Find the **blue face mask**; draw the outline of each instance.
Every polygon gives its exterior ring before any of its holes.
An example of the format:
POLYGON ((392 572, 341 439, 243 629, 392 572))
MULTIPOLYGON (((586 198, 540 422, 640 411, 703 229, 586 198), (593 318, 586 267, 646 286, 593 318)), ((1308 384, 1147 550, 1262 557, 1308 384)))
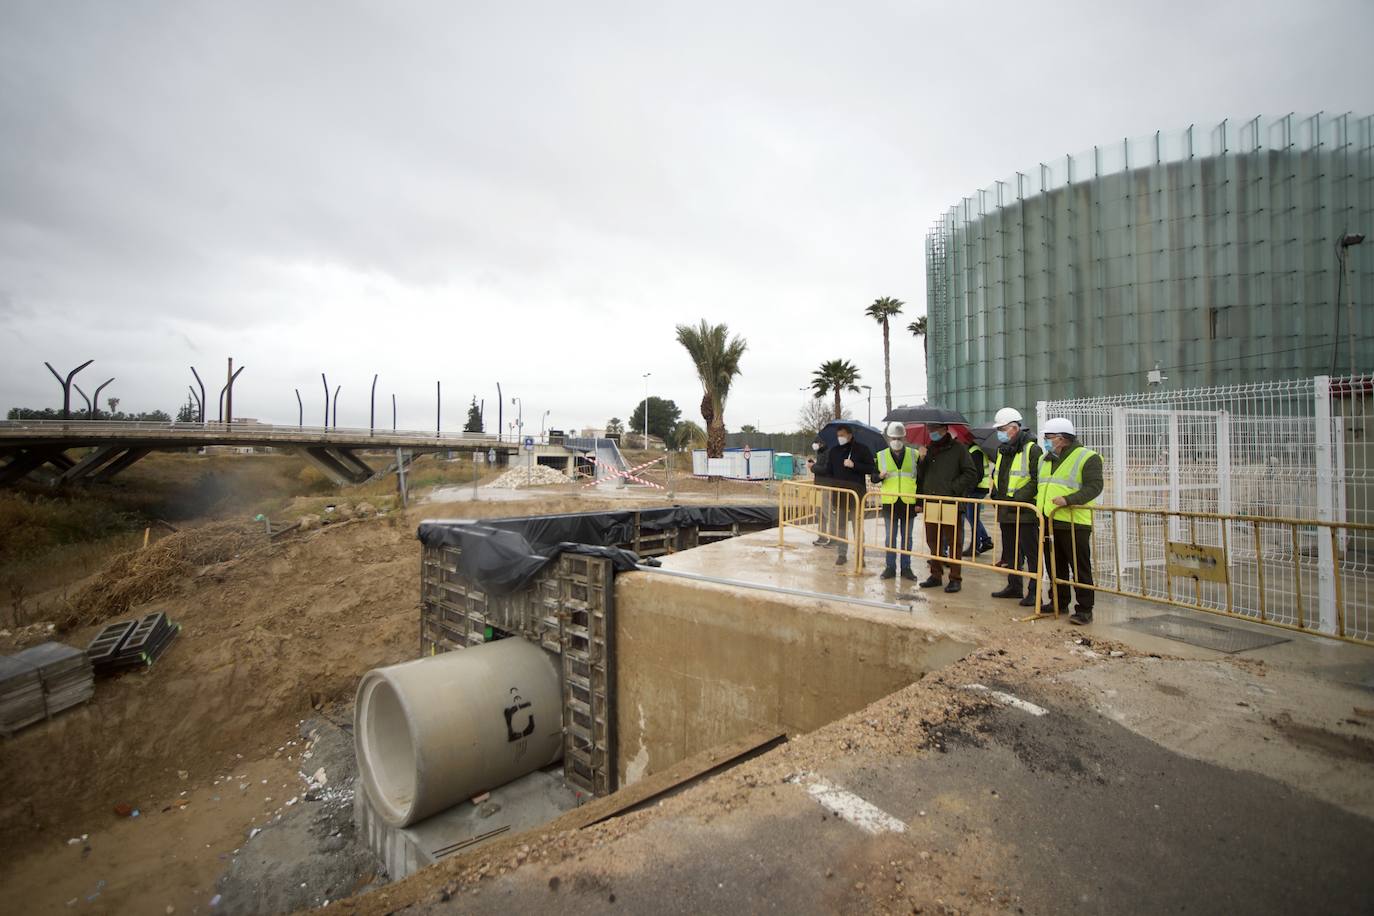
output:
POLYGON ((944 437, 944 433, 936 431, 932 431, 929 433, 929 437, 932 442, 936 442, 940 441, 944 437))
POLYGON ((1055 454, 1053 444, 1047 439, 1042 441, 1041 445, 1043 450, 1046 455, 1052 456, 1055 454))
POLYGON ((1004 444, 1009 442, 1010 438, 1008 434, 1001 430, 997 430, 996 435, 998 442, 1004 444))

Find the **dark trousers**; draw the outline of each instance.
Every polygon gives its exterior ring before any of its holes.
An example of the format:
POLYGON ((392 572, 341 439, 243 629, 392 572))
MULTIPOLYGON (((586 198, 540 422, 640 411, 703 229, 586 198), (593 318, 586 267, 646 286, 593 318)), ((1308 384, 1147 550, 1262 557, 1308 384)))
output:
MULTIPOLYGON (((1034 524, 1018 524, 1014 522, 999 522, 1001 538, 1001 565, 1011 570, 1025 569, 1032 573, 1037 573, 1039 560, 1038 526, 1034 524)), ((1034 580, 1009 573, 1007 580, 1008 588, 1022 589, 1024 584, 1034 580)))
MULTIPOLYGON (((1074 525, 1055 525, 1052 529, 1052 537, 1046 540, 1046 564, 1056 578, 1086 585, 1093 585, 1091 549, 1092 537, 1092 526, 1074 525)), ((1061 584, 1057 586, 1059 609, 1064 612, 1069 606, 1071 590, 1077 602, 1076 612, 1091 615, 1094 606, 1095 592, 1090 589, 1061 584)))
MULTIPOLYGON (((968 525, 970 529, 969 541, 976 550, 978 546, 991 542, 990 535, 981 520, 981 505, 974 503, 960 504, 960 526, 968 525)), ((981 499, 987 497, 989 491, 982 489, 972 489, 967 494, 968 498, 981 499)))
MULTIPOLYGON (((856 511, 856 502, 847 492, 833 493, 832 533, 835 538, 853 538, 855 532, 850 527, 851 521, 855 530, 862 522, 862 511, 856 511)), ((847 556, 848 543, 840 539, 837 543, 838 556, 847 556)), ((842 490, 849 490, 855 492, 844 483, 833 484, 842 490)), ((860 501, 863 494, 858 494, 860 501)))
MULTIPOLYGON (((941 524, 925 522, 925 531, 929 553, 935 556, 946 557, 959 557, 962 553, 961 527, 956 524, 941 524)), ((928 561, 930 573, 933 577, 941 578, 945 567, 948 567, 951 581, 962 581, 962 568, 960 564, 932 559, 928 561)))
MULTIPOLYGON (((915 505, 899 501, 883 505, 882 509, 886 532, 885 547, 910 551, 912 546, 912 525, 915 505)), ((890 548, 885 554, 886 569, 892 572, 896 569, 898 554, 890 548)), ((911 567, 911 557, 909 553, 900 554, 901 569, 910 571, 911 567)))

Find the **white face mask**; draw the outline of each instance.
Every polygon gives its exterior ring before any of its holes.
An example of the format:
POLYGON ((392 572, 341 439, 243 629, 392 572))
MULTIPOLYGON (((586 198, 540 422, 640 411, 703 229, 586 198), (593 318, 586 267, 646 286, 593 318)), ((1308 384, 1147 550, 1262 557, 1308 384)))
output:
POLYGON ((814 451, 818 452, 821 447, 820 443, 813 443, 811 447, 814 451))
POLYGON ((899 451, 903 449, 904 445, 904 439, 889 439, 889 444, 894 451, 899 451))
POLYGON ((838 444, 842 446, 847 445, 850 441, 850 437, 843 435, 838 435, 837 440, 838 444))

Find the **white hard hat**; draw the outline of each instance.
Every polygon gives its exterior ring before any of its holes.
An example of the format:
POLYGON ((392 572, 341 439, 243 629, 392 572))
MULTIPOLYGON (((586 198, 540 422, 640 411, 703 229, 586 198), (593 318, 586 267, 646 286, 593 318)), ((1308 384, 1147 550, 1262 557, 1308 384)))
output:
POLYGON ((994 421, 994 427, 1001 427, 1014 422, 1019 424, 1023 422, 1023 418, 1019 411, 1010 407, 1005 407, 997 411, 994 421))
POLYGON ((1046 422, 1042 428, 1041 432, 1045 434, 1064 434, 1072 436, 1076 435, 1073 424, 1067 418, 1052 418, 1046 422))
POLYGON ((905 438, 906 434, 906 428, 904 424, 898 421, 892 421, 885 426, 885 433, 887 438, 905 438))

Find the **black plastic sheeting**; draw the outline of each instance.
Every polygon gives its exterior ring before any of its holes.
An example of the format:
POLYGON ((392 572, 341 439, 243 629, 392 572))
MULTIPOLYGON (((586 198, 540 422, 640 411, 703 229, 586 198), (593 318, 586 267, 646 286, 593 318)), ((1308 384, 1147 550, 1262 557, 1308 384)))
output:
POLYGON ((615 546, 634 539, 637 517, 640 530, 656 531, 684 527, 725 527, 736 523, 764 527, 777 525, 776 506, 713 506, 709 507, 676 507, 648 510, 519 517, 474 522, 463 520, 434 520, 422 522, 416 535, 425 546, 455 546, 460 549, 459 572, 493 594, 507 594, 520 590, 565 552, 610 558, 616 571, 627 571, 641 563, 657 565, 655 560, 641 560, 635 553, 615 546))

